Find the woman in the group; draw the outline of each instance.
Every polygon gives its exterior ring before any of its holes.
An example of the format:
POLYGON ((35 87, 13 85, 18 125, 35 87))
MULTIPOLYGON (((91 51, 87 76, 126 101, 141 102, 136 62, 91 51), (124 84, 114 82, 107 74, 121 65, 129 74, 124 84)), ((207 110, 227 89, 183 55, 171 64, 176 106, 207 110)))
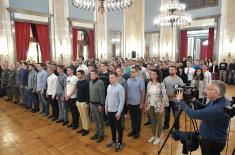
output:
POLYGON ((199 101, 200 99, 201 103, 204 97, 205 83, 204 78, 204 74, 202 70, 203 69, 197 69, 194 74, 193 80, 191 81, 191 85, 193 88, 194 86, 196 90, 194 95, 199 101))
POLYGON ((162 83, 162 77, 161 72, 160 70, 152 69, 150 77, 151 81, 148 84, 147 89, 147 93, 146 106, 145 110, 149 112, 152 124, 152 136, 148 141, 149 143, 158 144, 160 141, 161 134, 162 130, 162 126, 164 107, 169 105, 168 100, 164 83, 162 83))

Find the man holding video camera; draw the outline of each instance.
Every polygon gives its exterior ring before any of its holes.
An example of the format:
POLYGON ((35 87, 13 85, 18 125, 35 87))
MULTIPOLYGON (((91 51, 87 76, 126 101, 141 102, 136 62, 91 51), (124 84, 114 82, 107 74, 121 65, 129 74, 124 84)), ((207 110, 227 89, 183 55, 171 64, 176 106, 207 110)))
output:
POLYGON ((201 104, 200 102, 193 98, 192 101, 199 109, 197 110, 192 110, 184 100, 183 102, 183 89, 180 89, 177 94, 177 99, 182 109, 190 118, 197 119, 201 120, 201 122, 199 130, 199 141, 202 153, 202 155, 219 155, 225 147, 227 138, 227 132, 229 124, 229 117, 227 117, 224 113, 224 107, 229 104, 225 97, 226 89, 226 85, 223 81, 214 80, 208 85, 205 91, 208 99, 211 101, 206 105, 201 104))

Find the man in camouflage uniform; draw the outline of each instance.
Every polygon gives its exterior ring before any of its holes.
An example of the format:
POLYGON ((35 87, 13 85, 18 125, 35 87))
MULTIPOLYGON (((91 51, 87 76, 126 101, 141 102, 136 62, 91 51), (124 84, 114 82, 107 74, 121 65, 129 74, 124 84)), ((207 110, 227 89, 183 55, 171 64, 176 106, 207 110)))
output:
POLYGON ((8 68, 8 63, 6 62, 4 62, 2 66, 3 71, 2 69, 1 79, 2 81, 1 86, 3 91, 3 95, 6 100, 7 98, 7 91, 6 93, 8 84, 9 74, 10 70, 8 68))
POLYGON ((10 68, 9 77, 8 83, 7 96, 7 101, 9 101, 13 100, 14 104, 15 102, 15 98, 16 100, 15 93, 16 95, 15 86, 15 81, 16 73, 15 66, 13 63, 11 66, 10 64, 9 70, 10 68))
POLYGON ((16 71, 15 86, 15 103, 20 103, 18 102, 22 103, 20 87, 21 83, 20 82, 20 72, 22 71, 21 62, 17 62, 16 65, 16 69, 17 67, 16 71))

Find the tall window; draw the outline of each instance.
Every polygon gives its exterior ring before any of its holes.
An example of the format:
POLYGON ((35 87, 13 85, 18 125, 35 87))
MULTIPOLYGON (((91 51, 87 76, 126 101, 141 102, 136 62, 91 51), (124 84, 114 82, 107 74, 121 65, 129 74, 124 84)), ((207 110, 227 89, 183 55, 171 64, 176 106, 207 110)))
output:
POLYGON ((188 38, 188 51, 187 55, 192 57, 194 59, 198 59, 205 58, 206 56, 208 44, 208 35, 209 31, 208 29, 206 30, 201 30, 189 31, 187 32, 188 38))
POLYGON ((77 57, 82 56, 86 59, 88 59, 89 54, 88 43, 88 35, 86 30, 80 29, 77 31, 78 35, 78 42, 77 46, 78 44, 77 53, 77 57))
POLYGON ((30 33, 30 40, 29 47, 27 55, 27 61, 42 62, 42 58, 39 44, 37 38, 37 36, 35 24, 31 24, 30 33))

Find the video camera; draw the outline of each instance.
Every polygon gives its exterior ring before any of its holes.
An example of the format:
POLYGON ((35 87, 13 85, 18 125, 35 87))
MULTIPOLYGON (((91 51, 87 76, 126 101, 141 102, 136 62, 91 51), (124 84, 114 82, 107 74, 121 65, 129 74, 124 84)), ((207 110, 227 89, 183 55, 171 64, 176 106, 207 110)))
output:
POLYGON ((229 117, 232 118, 234 115, 235 117, 235 105, 234 107, 235 103, 235 97, 232 97, 231 105, 229 106, 225 106, 224 109, 224 114, 229 117))
POLYGON ((176 95, 179 91, 183 91, 183 97, 186 102, 191 100, 192 98, 197 97, 197 89, 196 91, 195 87, 188 86, 174 85, 174 92, 176 95))

